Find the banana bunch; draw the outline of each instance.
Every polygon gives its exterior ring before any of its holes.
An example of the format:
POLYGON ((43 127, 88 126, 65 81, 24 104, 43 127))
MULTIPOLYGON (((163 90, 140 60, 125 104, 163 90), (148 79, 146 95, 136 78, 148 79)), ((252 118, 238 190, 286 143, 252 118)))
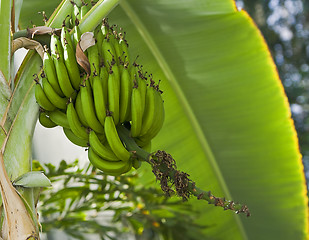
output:
MULTIPOLYGON (((125 34, 117 31, 117 25, 110 26, 105 18, 102 24, 94 30, 95 44, 85 50, 85 55, 90 67, 90 73, 78 64, 76 58, 76 47, 79 43, 80 37, 77 33, 70 35, 68 29, 63 25, 60 37, 55 34, 51 35, 50 51, 45 47, 42 72, 35 78, 35 95, 37 102, 40 106, 39 121, 43 126, 50 128, 61 125, 66 136, 72 143, 84 147, 88 147, 88 158, 95 167, 110 175, 120 175, 140 166, 141 162, 135 154, 129 151, 119 137, 118 128, 123 126, 130 130, 130 136, 134 139, 138 146, 150 152, 151 148, 151 140, 159 133, 164 121, 164 106, 159 85, 154 82, 152 76, 143 71, 142 67, 135 62, 131 63, 128 51, 128 45, 125 38, 125 34)), ((74 25, 74 33, 78 32, 78 25, 74 25)))

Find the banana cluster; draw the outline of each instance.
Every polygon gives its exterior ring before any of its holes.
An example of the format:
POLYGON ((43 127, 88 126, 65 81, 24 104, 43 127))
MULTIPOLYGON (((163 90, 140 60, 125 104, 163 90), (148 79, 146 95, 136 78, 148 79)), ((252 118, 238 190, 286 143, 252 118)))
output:
POLYGON ((158 133, 163 125, 164 117, 164 106, 159 85, 153 81, 152 76, 143 71, 142 67, 135 62, 131 63, 128 51, 128 45, 123 33, 117 31, 117 26, 110 26, 105 18, 103 23, 94 30, 95 44, 84 51, 90 68, 90 72, 79 65, 76 59, 76 49, 80 39, 78 25, 74 25, 74 34, 71 35, 66 27, 62 27, 60 37, 52 33, 49 50, 45 47, 42 72, 36 78, 35 95, 37 102, 40 106, 39 120, 42 125, 48 128, 59 126, 63 127, 64 133, 71 142, 82 147, 88 147, 88 158, 93 165, 107 174, 118 175, 128 172, 133 167, 138 169, 142 163, 135 154, 129 151, 119 137, 117 128, 123 126, 130 130, 130 135, 136 142, 138 146, 150 152, 151 148, 151 141, 158 133))

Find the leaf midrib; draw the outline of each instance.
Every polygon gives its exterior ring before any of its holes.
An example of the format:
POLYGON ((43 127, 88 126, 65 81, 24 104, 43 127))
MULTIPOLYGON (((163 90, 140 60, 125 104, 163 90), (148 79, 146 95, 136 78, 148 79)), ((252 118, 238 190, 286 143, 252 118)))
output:
MULTIPOLYGON (((188 101, 181 88, 177 82, 176 78, 161 52, 152 38, 149 32, 142 22, 138 16, 127 1, 121 1, 119 5, 121 6, 128 17, 134 24, 140 34, 144 40, 149 49, 152 53, 158 64, 167 78, 171 86, 174 90, 177 97, 187 117, 190 122, 195 133, 200 143, 205 154, 211 165, 224 194, 228 199, 232 199, 232 197, 218 165, 215 157, 199 123, 188 101)), ((248 239, 248 238, 243 225, 238 215, 234 214, 234 218, 244 239, 248 239)))

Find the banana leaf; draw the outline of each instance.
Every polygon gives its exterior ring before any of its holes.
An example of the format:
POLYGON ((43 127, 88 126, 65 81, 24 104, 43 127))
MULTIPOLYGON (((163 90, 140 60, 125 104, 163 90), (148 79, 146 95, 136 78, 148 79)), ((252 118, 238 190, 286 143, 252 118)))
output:
MULTIPOLYGON (((193 1, 159 0, 123 0, 108 16, 111 23, 116 23, 126 30, 132 60, 139 54, 138 62, 142 64, 145 70, 153 74, 155 80, 161 79, 166 113, 166 120, 162 130, 153 142, 153 149, 163 149, 170 153, 177 160, 178 168, 188 173, 198 186, 211 192, 217 196, 224 196, 235 201, 247 204, 252 214, 250 218, 217 208, 197 200, 189 200, 200 213, 199 222, 210 227, 205 229, 206 239, 306 239, 308 232, 308 207, 307 192, 297 137, 286 97, 275 66, 263 37, 251 19, 245 11, 238 11, 233 0, 197 0, 193 1)), ((143 180, 145 182, 154 178, 148 166, 142 166, 147 173, 143 180)), ((27 26, 30 19, 21 15, 21 26, 27 26)), ((25 7, 28 16, 32 16, 33 10, 25 7)), ((88 18, 100 18, 96 14, 88 18)))

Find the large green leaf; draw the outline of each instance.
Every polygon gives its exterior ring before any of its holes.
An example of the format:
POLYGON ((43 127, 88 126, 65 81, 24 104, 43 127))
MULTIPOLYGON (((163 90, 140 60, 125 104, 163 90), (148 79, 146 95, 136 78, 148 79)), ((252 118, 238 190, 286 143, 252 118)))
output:
POLYGON ((179 164, 179 168, 187 171, 200 187, 212 190, 215 195, 222 195, 247 204, 252 212, 252 217, 237 216, 197 201, 196 206, 201 212, 200 221, 212 227, 205 231, 211 239, 305 239, 307 234, 307 202, 305 180, 296 135, 285 95, 266 45, 255 25, 244 11, 236 11, 232 1, 140 1, 136 0, 123 2, 108 18, 125 28, 132 52, 141 56, 139 60, 157 78, 163 79, 162 86, 166 109, 166 122, 154 145, 154 149, 165 149, 173 155, 179 164))
POLYGON ((35 84, 33 74, 38 73, 42 62, 38 54, 32 52, 26 57, 26 61, 23 63, 16 76, 15 80, 19 79, 12 96, 12 98, 9 106, 5 124, 4 127, 8 134, 7 140, 5 146, 4 157, 6 169, 9 173, 12 179, 14 179, 27 172, 31 169, 31 153, 32 137, 35 125, 37 121, 38 113, 38 108, 34 95, 34 86, 35 84))
POLYGON ((47 17, 48 16, 49 18, 57 6, 61 1, 59 0, 51 1, 47 1, 43 3, 42 2, 41 0, 24 0, 23 3, 22 10, 20 16, 20 26, 24 29, 28 27, 32 27, 33 24, 38 26, 40 25, 44 25, 42 12, 44 11, 47 17))
MULTIPOLYGON (((305 180, 295 131, 285 95, 275 67, 263 38, 245 11, 237 11, 232 0, 212 0, 179 1, 173 0, 124 0, 109 16, 110 21, 121 26, 126 30, 132 56, 139 54, 138 61, 143 64, 146 70, 153 73, 155 79, 162 79, 162 86, 166 110, 166 122, 161 132, 155 140, 153 147, 167 150, 174 156, 178 163, 179 168, 189 173, 200 187, 211 190, 218 196, 224 196, 247 204, 251 210, 252 216, 248 218, 210 206, 201 201, 192 201, 200 212, 200 222, 209 226, 204 233, 211 239, 303 239, 307 238, 308 213, 305 180)), ((149 171, 149 178, 153 179, 149 171)))
POLYGON ((0 69, 1 75, 5 78, 8 83, 10 79, 10 62, 11 50, 10 33, 11 27, 10 29, 11 13, 11 0, 7 0, 9 1, 0 1, 0 25, 1 39, 0 50, 0 54, 2 58, 0 62, 0 69))

